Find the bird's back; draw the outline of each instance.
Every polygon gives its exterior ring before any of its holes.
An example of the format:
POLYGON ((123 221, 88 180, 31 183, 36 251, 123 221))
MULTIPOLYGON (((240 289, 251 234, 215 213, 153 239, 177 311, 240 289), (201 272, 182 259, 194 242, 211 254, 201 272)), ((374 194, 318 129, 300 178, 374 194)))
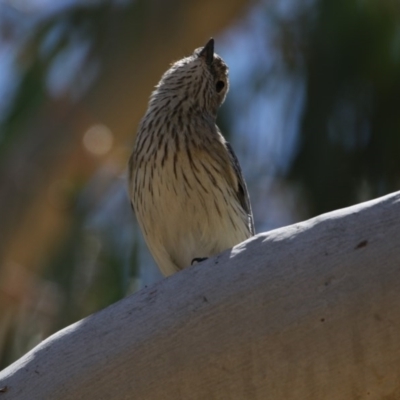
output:
POLYGON ((179 60, 164 74, 151 97, 148 109, 140 125, 129 165, 130 197, 140 226, 152 255, 163 273, 169 275, 191 264, 194 259, 210 257, 230 248, 254 234, 253 218, 246 185, 236 156, 219 131, 215 123, 217 110, 224 100, 229 86, 227 66, 220 57, 213 52, 214 41, 210 40, 204 48, 195 50, 192 56, 179 60))

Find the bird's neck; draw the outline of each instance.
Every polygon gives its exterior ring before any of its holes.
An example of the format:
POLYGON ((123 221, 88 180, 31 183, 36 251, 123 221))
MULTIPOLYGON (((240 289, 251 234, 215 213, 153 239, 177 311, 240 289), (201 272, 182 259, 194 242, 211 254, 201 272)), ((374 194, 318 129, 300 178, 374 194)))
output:
POLYGON ((163 88, 158 88, 153 94, 150 100, 148 112, 151 113, 158 113, 167 114, 171 116, 179 115, 181 118, 185 118, 190 120, 194 118, 203 118, 212 119, 215 124, 217 110, 210 106, 209 101, 205 98, 200 98, 193 93, 174 90, 167 90, 163 88))

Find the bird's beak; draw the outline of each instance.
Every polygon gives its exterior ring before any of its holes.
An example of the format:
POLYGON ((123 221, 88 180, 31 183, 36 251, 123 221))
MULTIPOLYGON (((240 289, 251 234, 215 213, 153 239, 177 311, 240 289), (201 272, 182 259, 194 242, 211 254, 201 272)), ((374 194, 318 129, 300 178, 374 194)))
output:
POLYGON ((214 40, 215 39, 211 38, 209 40, 201 51, 200 50, 199 57, 200 57, 204 58, 207 64, 210 65, 212 64, 214 55, 214 40))

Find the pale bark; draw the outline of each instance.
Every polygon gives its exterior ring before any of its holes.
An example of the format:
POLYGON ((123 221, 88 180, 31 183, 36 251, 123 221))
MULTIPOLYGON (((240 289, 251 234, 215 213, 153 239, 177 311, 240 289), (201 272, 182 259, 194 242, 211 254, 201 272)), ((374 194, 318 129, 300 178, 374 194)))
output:
POLYGON ((203 399, 272 399, 299 400, 400 399, 400 192, 379 199, 320 216, 311 220, 258 235, 217 257, 185 270, 107 308, 53 335, 0 374, 0 399, 203 399))

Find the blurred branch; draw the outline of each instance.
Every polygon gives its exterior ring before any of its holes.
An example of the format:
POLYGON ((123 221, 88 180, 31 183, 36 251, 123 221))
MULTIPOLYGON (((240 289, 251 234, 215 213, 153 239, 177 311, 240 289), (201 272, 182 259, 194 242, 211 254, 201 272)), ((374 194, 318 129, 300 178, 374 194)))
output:
POLYGON ((59 332, 43 342, 24 357, 0 373, 0 387, 2 400, 20 399, 131 398, 150 399, 173 398, 197 399, 216 398, 242 399, 249 398, 321 399, 380 398, 398 398, 398 371, 400 367, 400 308, 392 306, 400 303, 399 240, 400 191, 375 200, 320 216, 311 220, 259 235, 202 264, 185 270, 59 332))

